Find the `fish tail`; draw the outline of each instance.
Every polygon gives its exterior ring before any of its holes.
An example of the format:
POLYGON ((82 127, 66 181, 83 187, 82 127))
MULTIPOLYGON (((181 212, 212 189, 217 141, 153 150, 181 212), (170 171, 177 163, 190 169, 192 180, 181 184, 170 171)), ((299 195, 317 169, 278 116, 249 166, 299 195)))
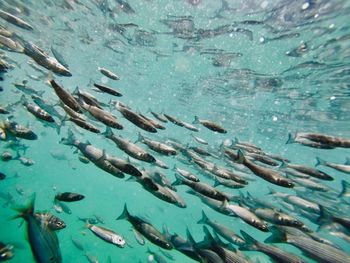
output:
POLYGON ((339 194, 338 197, 341 198, 345 196, 346 196, 350 195, 350 184, 344 180, 341 181, 342 186, 342 190, 339 194))
POLYGON ((128 211, 126 203, 125 202, 124 208, 122 213, 116 220, 128 219, 130 215, 130 213, 128 211))
POLYGON ((37 93, 41 98, 45 92, 46 91, 37 91, 37 93))
POLYGON ((207 245, 216 244, 216 242, 209 230, 206 226, 203 226, 203 231, 205 235, 204 240, 204 244, 209 244, 207 245))
POLYGON ((193 120, 192 124, 199 124, 200 122, 198 116, 194 116, 194 122, 193 120))
POLYGON ((269 187, 268 186, 269 193, 266 195, 275 195, 277 192, 271 188, 269 187))
POLYGON ((76 145, 76 140, 74 135, 72 131, 69 128, 68 133, 68 137, 66 138, 61 138, 61 139, 60 143, 63 144, 68 145, 72 145, 72 146, 76 145))
POLYGON ((329 211, 327 211, 325 207, 321 205, 319 205, 320 213, 319 212, 319 217, 317 218, 317 222, 319 225, 319 226, 318 230, 322 229, 323 226, 328 224, 331 223, 332 215, 329 211))
POLYGON ((266 239, 265 240, 264 242, 267 243, 282 243, 287 241, 287 237, 285 232, 282 230, 274 226, 272 226, 268 229, 272 232, 272 235, 266 239))
POLYGON ((282 170, 287 168, 288 166, 288 164, 284 161, 282 161, 280 165, 276 168, 281 169, 282 169, 282 170))
POLYGON ((196 243, 191 233, 190 232, 190 231, 187 226, 186 230, 187 242, 192 246, 196 244, 196 243))
POLYGON ((220 185, 221 185, 221 183, 217 178, 215 175, 214 182, 213 186, 216 187, 220 185))
POLYGON ((105 132, 101 134, 108 138, 109 137, 113 136, 113 132, 111 128, 107 126, 105 132))
POLYGON ((245 157, 242 151, 240 150, 238 150, 238 160, 235 160, 238 162, 236 163, 243 164, 245 160, 245 157))
POLYGON ((288 144, 295 143, 295 137, 292 137, 294 136, 290 133, 288 133, 288 138, 285 144, 288 144))
POLYGON ((135 142, 135 143, 139 142, 143 142, 144 140, 144 138, 140 132, 138 134, 138 138, 135 142))
POLYGON ((327 164, 325 163, 327 162, 322 159, 318 157, 316 157, 316 162, 315 166, 323 165, 327 164))
POLYGON ((240 247, 240 250, 247 250, 247 251, 251 250, 255 250, 257 249, 257 245, 258 241, 254 239, 254 238, 244 231, 242 230, 240 230, 240 234, 241 232, 243 239, 244 237, 245 244, 240 247))
POLYGON ((175 175, 176 180, 170 185, 175 186, 183 184, 183 180, 180 175, 179 176, 176 172, 175 175))
POLYGON ((20 99, 18 103, 19 104, 26 105, 27 104, 27 100, 24 94, 23 94, 20 99))
POLYGON ((347 156, 345 163, 344 164, 346 165, 350 165, 350 158, 348 157, 347 156))
POLYGON ((175 163, 172 169, 174 171, 178 170, 177 169, 177 165, 175 163))
POLYGON ((35 198, 35 194, 33 194, 28 204, 29 205, 23 206, 25 207, 20 207, 14 208, 18 213, 17 215, 12 218, 13 219, 22 218, 26 219, 27 218, 31 215, 33 215, 34 211, 35 198))
POLYGON ((16 156, 12 159, 15 160, 19 160, 21 156, 19 152, 19 150, 16 151, 16 156))
POLYGON ((202 211, 202 218, 196 223, 199 224, 207 224, 207 223, 209 220, 207 216, 203 210, 202 211))
POLYGON ((148 246, 147 248, 147 253, 148 253, 152 255, 156 254, 154 253, 156 252, 151 251, 151 250, 148 246))

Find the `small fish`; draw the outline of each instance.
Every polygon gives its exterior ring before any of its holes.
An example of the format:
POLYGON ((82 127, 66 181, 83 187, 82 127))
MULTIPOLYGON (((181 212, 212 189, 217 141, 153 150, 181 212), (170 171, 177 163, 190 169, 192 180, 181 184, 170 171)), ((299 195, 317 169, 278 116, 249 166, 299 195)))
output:
POLYGON ((13 157, 12 153, 11 153, 7 151, 6 151, 2 153, 1 156, 1 160, 4 161, 9 161, 13 159, 13 157))
POLYGON ((66 213, 67 214, 72 214, 72 212, 70 208, 65 204, 56 199, 54 199, 54 205, 57 206, 57 209, 62 211, 66 213))
POLYGON ((14 256, 13 250, 13 246, 11 245, 6 245, 5 243, 1 242, 0 243, 0 261, 6 261, 12 259, 14 256))
POLYGON ((176 155, 177 153, 176 149, 164 143, 158 141, 152 140, 148 138, 141 135, 141 133, 138 134, 138 140, 135 142, 141 142, 148 146, 151 149, 155 151, 164 155, 176 155))
POLYGON ((68 69, 69 69, 69 67, 62 55, 63 54, 60 54, 57 50, 52 47, 54 46, 51 46, 51 51, 54 56, 58 62, 68 69))
POLYGON ((56 82, 55 80, 51 79, 49 82, 53 88, 56 94, 63 103, 76 112, 81 113, 82 111, 80 105, 76 99, 74 98, 72 94, 67 91, 57 83, 56 82))
POLYGON ((190 135, 199 143, 203 144, 204 145, 208 145, 208 142, 201 138, 193 135, 193 134, 190 135))
POLYGON ((0 114, 9 114, 10 112, 5 108, 0 106, 0 114))
POLYGON ((98 70, 104 75, 109 78, 113 80, 119 80, 120 78, 115 74, 109 70, 105 68, 98 67, 98 70))
POLYGON ((168 122, 165 116, 162 114, 157 113, 150 110, 149 112, 157 119, 162 122, 165 123, 167 123, 168 122))
POLYGON ((60 200, 58 201, 71 202, 79 201, 85 198, 85 196, 77 193, 67 192, 63 192, 65 193, 59 193, 55 195, 55 199, 60 200))
POLYGON ((55 122, 55 121, 51 115, 43 109, 36 105, 28 102, 25 96, 23 95, 22 94, 21 101, 22 105, 32 114, 39 119, 50 123, 55 122))
POLYGON ((29 24, 23 20, 9 13, 5 12, 1 10, 0 11, 0 17, 10 23, 17 26, 27 30, 33 30, 33 27, 29 24))
POLYGON ((112 88, 108 87, 107 86, 95 83, 94 84, 94 85, 97 89, 98 90, 94 89, 95 91, 104 92, 114 96, 120 97, 123 95, 120 92, 112 88))
POLYGON ((126 243, 126 242, 123 237, 111 230, 106 228, 100 227, 99 226, 87 223, 86 227, 90 229, 94 234, 103 240, 107 242, 115 245, 121 248, 124 248, 126 243))
POLYGON ((330 167, 344 173, 350 174, 350 160, 346 160, 348 161, 344 164, 339 164, 328 162, 318 157, 316 158, 317 162, 315 166, 317 166, 321 165, 330 167))
POLYGON ((52 230, 59 230, 65 228, 66 226, 65 222, 61 219, 55 216, 48 212, 44 212, 38 213, 38 212, 34 214, 35 218, 37 218, 41 223, 46 225, 52 230))
POLYGON ((173 248, 172 244, 167 240, 165 236, 160 233, 156 228, 149 223, 146 222, 140 218, 135 216, 132 216, 128 211, 126 204, 125 203, 123 213, 116 219, 118 220, 125 219, 129 221, 137 231, 138 231, 151 242, 165 249, 169 250, 173 248))
POLYGON ((78 239, 74 238, 71 236, 71 240, 75 247, 81 251, 85 251, 83 244, 78 239))
POLYGON ((202 120, 197 117, 199 116, 195 116, 195 120, 192 122, 195 124, 202 124, 202 125, 210 130, 220 133, 227 133, 227 130, 220 125, 211 121, 207 120, 202 120))
POLYGON ((38 138, 36 134, 31 130, 30 129, 23 126, 14 121, 7 121, 3 122, 0 122, 0 128, 7 132, 16 137, 21 138, 28 140, 35 140, 38 138))
POLYGON ((136 229, 132 228, 132 230, 134 234, 134 236, 136 240, 139 244, 143 246, 145 245, 145 241, 143 237, 136 229))
POLYGON ((200 181, 196 176, 189 172, 185 170, 178 168, 175 164, 173 170, 175 171, 185 178, 194 182, 198 182, 200 181))

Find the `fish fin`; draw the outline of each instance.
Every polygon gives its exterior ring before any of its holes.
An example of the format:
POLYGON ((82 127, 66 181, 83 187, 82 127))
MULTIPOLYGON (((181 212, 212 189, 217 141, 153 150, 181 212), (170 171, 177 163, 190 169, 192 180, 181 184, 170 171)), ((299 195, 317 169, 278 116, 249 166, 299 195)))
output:
POLYGON ((282 230, 274 226, 272 226, 268 229, 272 232, 272 235, 266 239, 265 240, 264 242, 267 243, 282 243, 286 241, 287 239, 286 233, 282 230))
POLYGON ((134 176, 130 176, 129 178, 124 181, 129 182, 136 182, 137 181, 135 177, 134 176))
POLYGON ((342 180, 341 183, 342 187, 342 191, 339 193, 338 197, 343 198, 341 197, 348 196, 350 195, 350 183, 346 182, 348 181, 342 180))
POLYGON ((277 193, 276 191, 269 187, 268 188, 269 191, 267 195, 273 195, 277 193))
POLYGON ((256 245, 258 242, 258 241, 254 239, 254 238, 244 231, 242 230, 240 230, 240 232, 242 236, 245 241, 245 244, 239 248, 241 249, 239 250, 244 250, 248 251, 251 250, 255 250, 257 249, 256 245))
POLYGON ((138 137, 136 141, 134 142, 136 143, 145 141, 144 140, 144 138, 140 132, 138 133, 138 137))
POLYGON ((326 163, 327 162, 322 159, 318 157, 316 157, 316 164, 315 165, 316 167, 320 165, 325 165, 326 163))
POLYGON ((243 164, 245 160, 245 157, 242 151, 242 150, 239 149, 237 153, 238 153, 238 159, 236 161, 238 162, 236 163, 243 164))
POLYGON ((172 170, 176 172, 177 168, 177 165, 175 163, 172 169, 172 170))
POLYGON ((29 202, 28 205, 24 206, 25 207, 21 207, 13 208, 18 212, 20 212, 17 215, 12 218, 13 219, 19 218, 23 218, 25 219, 29 217, 27 216, 33 215, 34 211, 34 207, 36 195, 35 192, 31 197, 29 202))
POLYGON ((190 232, 190 231, 187 226, 186 231, 187 241, 190 245, 191 247, 195 245, 196 243, 191 233, 190 232))
POLYGON ((296 142, 295 140, 295 136, 294 138, 293 135, 290 133, 288 133, 288 138, 285 144, 291 144, 296 142))
POLYGON ((109 137, 110 137, 114 135, 112 129, 110 127, 106 126, 106 128, 105 132, 104 132, 101 134, 108 138, 109 137))
POLYGON ((175 172, 175 176, 176 180, 170 185, 174 186, 181 185, 183 184, 183 178, 179 175, 176 173, 175 172))
POLYGON ((125 203, 122 214, 115 220, 128 219, 130 215, 130 213, 128 211, 126 203, 125 203))
POLYGON ((285 169, 288 168, 288 164, 284 161, 280 162, 282 163, 276 168, 283 170, 281 169, 285 169))
POLYGON ((199 124, 200 122, 198 116, 194 116, 194 122, 193 120, 192 124, 199 124))
POLYGON ((214 180, 214 182, 213 187, 217 187, 217 186, 221 185, 221 183, 215 175, 214 180))
POLYGON ((319 226, 317 230, 317 231, 321 230, 324 226, 330 224, 328 223, 332 223, 332 214, 328 211, 327 210, 324 206, 320 205, 319 204, 320 214, 319 212, 319 217, 317 218, 317 222, 319 226))
POLYGON ((186 190, 186 193, 193 195, 195 195, 196 197, 197 193, 193 190, 191 189, 187 189, 189 190, 186 190))
POLYGON ((78 86, 76 86, 76 87, 72 93, 72 95, 79 95, 80 94, 80 90, 78 86))
POLYGON ((12 159, 14 160, 18 160, 22 157, 21 156, 19 152, 19 150, 17 150, 16 152, 16 156, 12 159))
POLYGON ((206 224, 208 221, 209 220, 207 216, 203 210, 202 211, 202 218, 196 223, 199 224, 206 224))
POLYGON ((156 253, 152 251, 151 250, 148 246, 147 248, 147 253, 154 255, 156 253))
POLYGON ((213 244, 216 244, 216 242, 209 230, 208 227, 206 227, 205 225, 203 226, 204 236, 205 234, 203 242, 201 242, 201 245, 205 245, 203 246, 209 245, 209 246, 213 244))
POLYGON ((73 145, 71 146, 75 145, 75 140, 76 140, 74 135, 71 129, 68 129, 68 134, 67 138, 61 138, 60 143, 62 144, 69 145, 73 145))

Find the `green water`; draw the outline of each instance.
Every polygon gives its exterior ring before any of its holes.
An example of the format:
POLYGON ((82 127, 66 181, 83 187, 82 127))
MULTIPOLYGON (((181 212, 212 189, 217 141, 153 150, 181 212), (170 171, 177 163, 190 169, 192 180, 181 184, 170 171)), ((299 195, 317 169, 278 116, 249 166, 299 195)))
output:
MULTIPOLYGON (((219 0, 211 1, 203 0, 196 6, 184 0, 129 0, 135 14, 126 14, 114 0, 106 0, 111 9, 105 13, 95 5, 100 1, 7 0, 0 3, 0 8, 21 18, 33 26, 34 30, 27 31, 0 19, 0 25, 42 48, 52 56, 50 50, 52 46, 60 52, 69 66, 72 77, 54 76, 58 83, 72 92, 77 87, 94 95, 100 101, 108 103, 112 96, 92 91, 92 82, 105 83, 119 90, 124 95, 117 99, 137 111, 145 113, 149 110, 166 113, 189 123, 197 116, 218 122, 228 130, 228 134, 217 134, 198 125, 200 132, 195 134, 209 142, 209 148, 217 152, 223 140, 236 138, 253 143, 267 152, 281 155, 296 163, 314 166, 316 156, 331 162, 342 163, 350 156, 348 149, 324 150, 304 147, 299 144, 285 144, 289 133, 300 131, 325 133, 350 139, 350 117, 349 80, 350 54, 349 1, 227 1, 233 10, 224 10, 215 17, 222 4, 219 0), (236 23, 237 27, 251 31, 253 38, 238 32, 221 34, 214 37, 190 40, 178 37, 161 20, 172 20, 173 16, 190 16, 196 29, 214 29, 224 25, 236 23), (213 66, 213 54, 200 54, 210 48, 243 54, 224 67, 213 66), (152 34, 153 42, 146 46, 137 40, 137 30, 144 30, 152 34), (308 43, 308 50, 299 57, 286 56, 286 52, 298 47, 303 42, 308 43), (105 67, 119 75, 120 81, 109 80, 98 71, 97 67, 105 67), (261 42, 261 38, 270 39, 289 33, 299 33, 296 37, 261 42), (111 24, 128 24, 123 35, 111 29, 111 24), (293 67, 309 61, 321 63, 318 67, 313 65, 284 72, 293 67), (252 25, 238 23, 246 20, 265 21, 265 25, 252 25), (309 2, 309 8, 301 10, 305 2, 309 2), (114 43, 113 50, 107 47, 107 43, 114 43), (280 84, 271 85, 271 79, 280 84)), ((136 183, 113 177, 92 164, 83 164, 71 147, 58 143, 70 128, 81 141, 87 141, 113 155, 126 159, 126 154, 105 138, 74 126, 73 122, 66 122, 58 135, 54 128, 44 125, 19 104, 10 110, 17 122, 30 127, 39 136, 37 141, 20 140, 28 146, 25 156, 35 161, 34 166, 26 167, 16 160, 0 163, 0 171, 8 176, 0 184, 0 192, 13 195, 14 203, 7 206, 5 200, 1 199, 0 241, 15 244, 15 255, 11 262, 34 262, 25 231, 25 223, 20 227, 21 220, 10 220, 16 213, 12 208, 17 204, 26 204, 32 193, 36 193, 35 210, 50 211, 64 220, 68 226, 57 233, 64 262, 87 262, 85 255, 72 244, 71 237, 81 241, 87 253, 96 256, 100 262, 108 262, 108 257, 114 262, 147 262, 147 248, 159 252, 157 247, 148 241, 144 247, 136 242, 129 221, 116 221, 126 202, 131 213, 145 218, 160 230, 165 224, 171 232, 186 237, 187 226, 197 242, 203 239, 202 225, 197 224, 203 209, 209 217, 231 228, 238 234, 241 229, 262 241, 269 235, 253 228, 239 219, 217 213, 186 192, 187 186, 177 186, 178 193, 186 202, 188 208, 182 209, 158 199, 136 183), (78 217, 90 217, 96 214, 105 220, 105 226, 124 236, 130 245, 122 249, 102 241, 86 229, 78 217), (73 214, 56 213, 53 208, 53 199, 57 191, 77 192, 86 195, 83 201, 68 204, 73 214), (15 189, 23 189, 25 194, 20 194, 15 189)), ((27 79, 29 87, 45 92, 43 96, 54 104, 59 100, 46 80, 50 77, 44 76, 38 81, 31 79, 29 75, 42 76, 27 64, 29 56, 0 49, 14 67, 2 75, 4 79, 0 84, 4 91, 0 93, 0 105, 4 106, 19 100, 22 94, 12 84, 27 79)), ((196 145, 190 131, 168 122, 165 130, 161 130, 155 135, 143 131, 125 119, 116 109, 111 109, 125 129, 115 132, 135 142, 138 132, 157 140, 176 139, 185 144, 196 145)), ((291 193, 295 191, 275 186, 257 178, 241 192, 273 201, 267 194, 269 187, 282 192, 291 193)), ((171 168, 175 164, 198 175, 201 181, 213 184, 213 180, 207 178, 191 165, 186 165, 173 158, 154 154, 171 168)), ((349 175, 322 166, 321 170, 335 177, 334 181, 324 183, 340 192, 342 179, 349 181, 349 175)), ((350 255, 350 244, 323 231, 320 235, 331 240, 350 255)), ((263 253, 253 252, 242 252, 254 262, 272 262, 263 253)), ((195 262, 177 251, 171 250, 176 262, 195 262)), ((278 244, 283 249, 301 256, 301 251, 290 245, 278 244)), ((175 181, 174 172, 170 169, 163 171, 171 181, 175 181)), ((226 164, 222 159, 207 158, 221 167, 226 164)), ((154 168, 148 164, 132 160, 137 167, 154 168)), ((316 230, 318 226, 303 218, 309 228, 316 230)), ((5 151, 6 142, 0 141, 1 152, 5 151)), ((222 189, 236 195, 239 190, 222 189)), ((94 122, 102 130, 106 129, 104 125, 94 122)), ((314 262, 305 256, 306 262, 314 262)), ((2 121, 8 116, 0 115, 2 121)))

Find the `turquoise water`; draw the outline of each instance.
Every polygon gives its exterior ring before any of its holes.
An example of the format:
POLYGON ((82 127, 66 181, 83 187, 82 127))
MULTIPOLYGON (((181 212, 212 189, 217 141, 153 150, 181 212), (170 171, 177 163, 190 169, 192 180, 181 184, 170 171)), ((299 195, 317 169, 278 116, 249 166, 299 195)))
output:
MULTIPOLYGON (((94 95, 99 101, 107 103, 112 99, 119 100, 134 110, 152 117, 148 110, 169 114, 191 124, 195 116, 215 121, 227 129, 227 134, 215 133, 195 123, 200 130, 196 135, 206 140, 210 151, 219 155, 222 142, 236 137, 241 141, 248 141, 262 148, 265 152, 281 155, 296 163, 314 167, 316 156, 334 163, 343 163, 350 155, 348 149, 338 148, 330 150, 315 149, 296 144, 286 144, 288 133, 303 132, 315 132, 350 138, 349 62, 350 54, 349 1, 226 1, 199 1, 195 4, 185 0, 169 1, 154 0, 128 1, 135 13, 128 13, 114 0, 67 1, 33 0, 26 1, 9 0, 0 2, 0 9, 21 18, 32 26, 34 30, 25 30, 0 18, 0 25, 25 40, 33 43, 52 56, 50 49, 54 47, 62 55, 69 66, 72 77, 53 75, 57 82, 72 93, 77 87, 94 95), (124 95, 118 98, 91 90, 93 82, 103 83, 119 90, 124 95), (119 82, 109 79, 98 72, 98 67, 105 67, 120 76, 119 82), (183 21, 185 15, 191 26, 188 30, 171 28, 165 24, 183 21), (307 48, 298 57, 285 55, 306 42, 307 48), (219 66, 215 62, 222 53, 239 53, 226 60, 219 66), (233 24, 236 32, 219 32, 218 27, 233 24), (199 29, 208 30, 212 35, 205 38, 199 29), (122 25, 122 34, 116 28, 117 24, 122 25)), ((15 244, 13 262, 34 262, 33 256, 26 238, 25 225, 19 226, 22 220, 9 220, 17 213, 11 208, 27 203, 32 194, 36 192, 35 209, 39 211, 50 211, 64 220, 68 227, 57 232, 64 262, 87 262, 85 255, 72 244, 71 237, 81 241, 87 253, 93 255, 103 262, 148 262, 147 248, 159 252, 157 247, 147 240, 144 247, 136 242, 129 222, 114 220, 121 214, 125 202, 131 214, 145 218, 160 230, 164 224, 173 232, 185 238, 187 226, 198 243, 204 238, 202 225, 197 224, 203 209, 209 217, 231 228, 237 233, 242 229, 262 242, 268 235, 235 218, 219 214, 186 192, 187 185, 177 186, 178 193, 186 202, 187 208, 183 209, 160 200, 142 188, 140 184, 116 178, 93 165, 80 162, 74 148, 59 143, 71 128, 78 140, 87 141, 113 155, 126 160, 127 155, 104 137, 79 128, 72 122, 65 122, 59 135, 55 129, 39 121, 19 103, 8 110, 15 121, 31 128, 38 136, 36 141, 21 140, 28 148, 24 155, 36 163, 28 168, 16 160, 0 162, 1 170, 7 177, 1 184, 0 193, 8 193, 14 198, 10 204, 1 198, 0 241, 15 244), (105 220, 104 227, 112 229, 125 237, 129 245, 123 249, 104 242, 92 234, 78 218, 97 215, 105 220), (56 193, 65 191, 85 194, 85 200, 68 204, 73 214, 58 213, 53 210, 53 200, 56 193)), ((30 59, 27 55, 2 48, 3 59, 14 66, 1 76, 0 107, 20 101, 22 93, 13 84, 28 80, 27 86, 44 92, 42 97, 57 105, 59 100, 47 81, 51 76, 46 68, 40 67, 44 73, 35 70, 26 63, 30 59)), ((132 141, 136 140, 140 131, 144 136, 164 142, 168 139, 178 139, 182 144, 198 145, 191 135, 195 133, 168 122, 165 129, 153 134, 143 131, 127 120, 114 108, 104 107, 115 115, 125 129, 112 131, 132 141)), ((226 192, 236 195, 248 192, 255 197, 272 201, 278 208, 280 204, 268 195, 269 189, 292 194, 294 190, 281 188, 255 177, 245 188, 238 190, 218 187, 226 192)), ((196 174, 202 181, 212 185, 214 181, 207 177, 193 164, 183 164, 175 157, 167 157, 155 153, 138 143, 170 167, 175 164, 196 174)), ((321 169, 334 177, 334 181, 321 181, 326 185, 340 192, 342 179, 350 182, 349 175, 321 165, 321 169)), ((350 255, 350 244, 332 234, 327 229, 317 233, 323 237, 329 239, 350 255)), ((252 262, 272 262, 261 252, 243 251, 252 262)), ((293 252, 309 262, 314 261, 302 255, 300 250, 288 244, 276 244, 286 251, 293 252)), ((195 262, 177 251, 171 250, 176 262, 195 262)), ((207 161, 233 169, 221 158, 217 159, 208 157, 207 161)), ((153 169, 152 165, 132 159, 131 162, 140 168, 153 169)), ((294 212, 310 228, 316 231, 318 226, 294 212)), ((175 181, 173 169, 162 169, 170 181, 175 181)), ((1 152, 8 150, 15 156, 17 152, 7 148, 8 142, 0 141, 1 152)), ((348 204, 343 199, 342 213, 349 214, 348 204)), ((105 125, 93 120, 95 125, 104 131, 105 125)), ((8 115, 0 115, 1 121, 7 120, 8 115)), ((64 115, 58 104, 56 108, 64 115)))

